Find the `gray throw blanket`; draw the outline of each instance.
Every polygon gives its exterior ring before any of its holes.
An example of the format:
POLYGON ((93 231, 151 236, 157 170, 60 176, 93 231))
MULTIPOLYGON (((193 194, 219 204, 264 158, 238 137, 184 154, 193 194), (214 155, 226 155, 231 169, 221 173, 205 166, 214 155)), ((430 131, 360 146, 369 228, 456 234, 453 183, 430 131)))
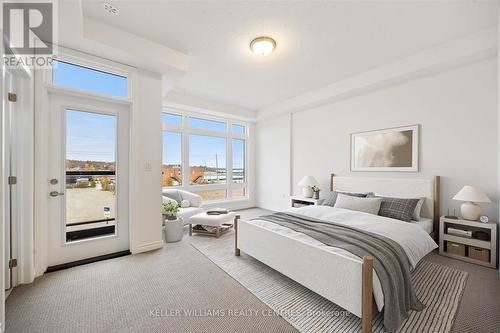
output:
POLYGON ((256 220, 268 221, 307 235, 327 245, 343 249, 359 257, 370 256, 374 257, 374 268, 379 278, 384 296, 384 325, 386 330, 391 332, 397 329, 408 316, 408 310, 422 311, 425 306, 417 299, 411 282, 410 271, 410 265, 407 255, 399 244, 389 238, 337 223, 317 219, 297 214, 280 212, 256 218, 256 220))

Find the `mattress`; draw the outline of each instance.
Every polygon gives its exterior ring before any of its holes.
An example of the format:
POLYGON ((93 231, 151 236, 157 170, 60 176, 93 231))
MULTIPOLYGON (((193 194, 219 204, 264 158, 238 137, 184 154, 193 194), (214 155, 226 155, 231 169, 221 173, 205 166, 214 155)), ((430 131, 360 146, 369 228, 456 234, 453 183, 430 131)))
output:
POLYGON ((428 218, 422 218, 421 216, 420 221, 412 221, 412 222, 420 227, 429 234, 431 234, 434 230, 434 222, 432 219, 428 218))

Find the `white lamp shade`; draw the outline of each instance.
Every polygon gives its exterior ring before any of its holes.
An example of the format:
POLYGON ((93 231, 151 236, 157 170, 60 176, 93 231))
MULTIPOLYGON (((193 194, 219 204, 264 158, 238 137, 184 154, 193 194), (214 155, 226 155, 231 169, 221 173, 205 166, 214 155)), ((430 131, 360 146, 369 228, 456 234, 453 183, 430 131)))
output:
POLYGON ((303 186, 305 187, 309 186, 310 187, 315 186, 319 186, 319 184, 317 180, 314 177, 310 176, 306 176, 301 179, 301 180, 298 184, 299 186, 303 186))
POLYGON ((491 201, 485 193, 478 189, 472 186, 467 185, 462 188, 453 198, 454 200, 471 202, 484 203, 490 203, 491 201))

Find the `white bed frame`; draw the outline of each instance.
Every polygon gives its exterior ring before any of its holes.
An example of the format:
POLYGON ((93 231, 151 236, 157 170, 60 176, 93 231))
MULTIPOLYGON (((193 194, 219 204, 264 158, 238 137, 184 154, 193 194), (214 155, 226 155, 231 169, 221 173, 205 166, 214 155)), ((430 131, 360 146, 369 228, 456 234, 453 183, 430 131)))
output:
MULTIPOLYGON (((242 251, 276 270, 352 313, 362 319, 362 333, 372 332, 372 318, 377 309, 373 296, 373 258, 368 256, 361 259, 353 259, 340 254, 329 252, 325 250, 282 235, 251 223, 237 218, 235 220, 235 255, 239 256, 242 251)), ((434 218, 434 231, 438 230, 439 212, 439 189, 440 183, 438 175, 433 180, 423 179, 398 179, 355 177, 337 177, 331 174, 331 190, 355 192, 376 192, 387 196, 410 197, 427 197, 422 213, 423 217, 434 218)))

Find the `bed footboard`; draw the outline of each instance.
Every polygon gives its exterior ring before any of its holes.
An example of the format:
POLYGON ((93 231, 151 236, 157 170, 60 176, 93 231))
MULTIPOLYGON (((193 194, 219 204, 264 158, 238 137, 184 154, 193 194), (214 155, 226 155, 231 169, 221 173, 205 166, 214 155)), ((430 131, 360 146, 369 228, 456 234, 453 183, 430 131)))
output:
POLYGON ((235 240, 235 256, 240 256, 240 250, 260 261, 308 288, 354 314, 362 320, 362 333, 372 332, 372 319, 376 308, 373 296, 373 257, 367 256, 357 260, 337 253, 333 253, 287 237, 242 220, 239 215, 234 220, 235 240))

